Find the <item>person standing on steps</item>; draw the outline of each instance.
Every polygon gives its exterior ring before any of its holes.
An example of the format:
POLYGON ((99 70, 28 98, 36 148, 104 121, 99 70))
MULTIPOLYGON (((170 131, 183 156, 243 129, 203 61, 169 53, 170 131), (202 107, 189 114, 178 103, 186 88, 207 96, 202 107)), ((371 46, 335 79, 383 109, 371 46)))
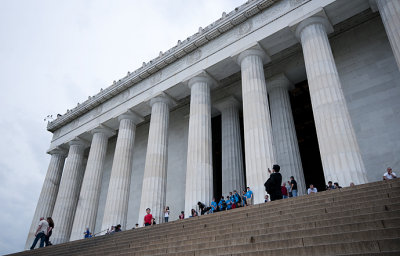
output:
POLYGON ((295 179, 294 180, 294 176, 292 176, 290 177, 291 189, 292 197, 297 197, 297 193, 298 191, 297 187, 297 183, 295 179))
POLYGON ((46 247, 51 245, 53 244, 49 241, 51 234, 52 236, 52 231, 54 228, 54 222, 52 218, 51 217, 47 217, 47 221, 49 225, 49 226, 47 230, 47 234, 45 240, 45 245, 46 247))
POLYGON ((215 199, 216 198, 213 198, 211 204, 211 208, 210 213, 218 212, 217 211, 218 207, 216 202, 215 199))
POLYGON ((150 214, 151 210, 150 208, 147 208, 146 211, 147 214, 144 217, 143 227, 144 226, 149 226, 153 224, 153 217, 151 213, 150 214))
POLYGON ((282 190, 281 186, 282 182, 282 177, 280 173, 279 174, 280 169, 280 165, 273 165, 273 167, 272 172, 269 168, 268 171, 270 174, 270 178, 266 181, 264 185, 267 192, 270 196, 270 200, 273 201, 282 199, 282 190))
POLYGON ((165 223, 168 223, 170 210, 169 211, 169 206, 166 206, 165 210, 164 211, 164 219, 165 223))
POLYGON ((185 218, 184 211, 181 211, 181 214, 179 215, 179 219, 184 219, 185 218))
POLYGON ((250 189, 250 187, 247 187, 247 191, 245 195, 246 199, 246 203, 247 207, 249 205, 253 205, 253 201, 254 197, 253 193, 250 189))
POLYGON ((48 222, 43 218, 45 217, 41 217, 39 222, 38 227, 35 233, 35 238, 31 247, 29 248, 32 250, 34 249, 38 241, 40 240, 40 244, 39 246, 40 248, 44 246, 45 241, 47 233, 48 228, 49 226, 48 222))
POLYGON ((288 195, 288 191, 285 185, 285 183, 283 183, 281 187, 281 190, 283 199, 290 197, 288 195))
POLYGON ((291 184, 291 182, 289 181, 287 181, 286 188, 288 193, 288 197, 292 197, 291 184))
POLYGON ((242 197, 241 195, 242 199, 242 205, 243 207, 246 206, 246 192, 244 189, 242 192, 242 197))

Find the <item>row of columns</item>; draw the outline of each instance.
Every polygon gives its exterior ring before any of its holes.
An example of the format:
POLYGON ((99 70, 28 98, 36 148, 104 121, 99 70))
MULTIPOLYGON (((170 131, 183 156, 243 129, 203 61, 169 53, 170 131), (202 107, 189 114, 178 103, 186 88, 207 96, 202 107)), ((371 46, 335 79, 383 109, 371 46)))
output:
MULTIPOLYGON (((242 52, 237 59, 242 75, 243 114, 247 185, 251 187, 254 193, 255 203, 263 203, 264 193, 263 183, 268 177, 266 170, 275 163, 281 164, 283 170, 290 170, 299 182, 299 191, 304 191, 304 178, 289 99, 288 90, 292 86, 285 76, 281 75, 265 80, 263 68, 263 63, 269 57, 260 49, 254 48, 242 52)), ((363 164, 327 35, 334 29, 325 17, 316 15, 295 24, 295 32, 302 46, 322 163, 326 180, 335 180, 342 184, 352 181, 356 183, 367 183, 363 164)), ((85 170, 85 161, 84 152, 89 143, 80 139, 71 140, 68 155, 65 150, 57 148, 51 152, 51 159, 27 240, 26 248, 30 247, 39 217, 51 215, 58 226, 51 239, 56 243, 60 243, 81 238, 83 230, 87 227, 94 230, 102 178, 102 174, 109 137, 116 133, 106 127, 102 126, 93 130, 93 137, 85 170)), ((191 92, 185 202, 186 215, 200 201, 210 204, 213 188, 212 173, 211 104, 210 91, 215 82, 205 74, 191 78, 188 84, 191 92)), ((140 208, 140 221, 146 208, 152 208, 160 224, 165 201, 169 109, 174 102, 164 94, 151 100, 152 110, 140 208)), ((125 229, 127 212, 136 125, 143 121, 142 117, 132 111, 118 117, 119 129, 102 225, 103 230, 119 222, 125 229)), ((223 193, 244 187, 243 161, 239 119, 239 103, 232 97, 223 102, 219 102, 214 106, 220 110, 222 118, 222 159, 223 193)), ((395 0, 376 0, 395 58, 400 69, 400 13, 400 3, 395 0)))

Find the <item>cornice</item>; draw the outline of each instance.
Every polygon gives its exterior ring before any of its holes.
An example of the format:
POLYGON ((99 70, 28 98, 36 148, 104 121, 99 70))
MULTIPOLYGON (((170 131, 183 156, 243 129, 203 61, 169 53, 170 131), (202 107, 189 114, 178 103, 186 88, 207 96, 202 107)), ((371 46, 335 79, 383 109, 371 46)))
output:
POLYGON ((79 104, 71 110, 67 110, 67 112, 53 121, 48 123, 47 130, 53 132, 77 118, 88 112, 118 94, 154 74, 165 67, 171 64, 228 31, 272 5, 281 0, 250 0, 228 13, 223 13, 221 18, 204 28, 200 27, 198 32, 183 41, 179 40, 176 46, 168 50, 164 53, 160 52, 159 56, 147 63, 143 62, 143 66, 133 72, 129 72, 126 76, 114 83, 94 96, 90 97, 84 102, 79 104))

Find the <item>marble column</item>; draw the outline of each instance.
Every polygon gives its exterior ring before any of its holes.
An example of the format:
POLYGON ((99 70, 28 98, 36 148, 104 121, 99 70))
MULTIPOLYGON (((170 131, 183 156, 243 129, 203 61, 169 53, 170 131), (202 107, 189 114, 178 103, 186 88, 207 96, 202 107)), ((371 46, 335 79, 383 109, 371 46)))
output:
POLYGON ((215 103, 214 107, 218 109, 221 113, 222 146, 222 194, 226 195, 235 190, 236 190, 240 193, 244 188, 244 172, 243 163, 242 146, 239 117, 239 109, 240 103, 232 96, 215 103))
POLYGON ((277 163, 281 166, 281 173, 283 178, 283 182, 289 181, 291 175, 294 177, 298 184, 298 191, 299 195, 304 194, 306 187, 302 165, 296 133, 290 101, 288 90, 294 88, 292 83, 287 78, 284 74, 279 74, 267 79, 267 88, 269 96, 274 141, 274 143, 277 163))
POLYGON ((51 217, 52 215, 58 192, 66 156, 67 156, 67 151, 63 149, 57 148, 57 149, 50 151, 51 157, 44 182, 42 188, 37 205, 29 232, 25 247, 25 249, 29 249, 34 239, 34 235, 37 229, 40 217, 51 217))
POLYGON ((395 59, 397 63, 398 69, 400 70, 400 0, 370 0, 371 5, 372 9, 378 9, 386 31, 395 59))
POLYGON ((306 19, 296 26, 296 34, 301 41, 304 57, 313 111, 325 180, 337 181, 342 185, 346 186, 352 182, 359 184, 367 182, 364 166, 347 107, 340 80, 328 38, 327 33, 334 30, 328 20, 324 17, 318 16, 314 16, 306 19))
POLYGON ((185 196, 185 215, 190 217, 191 209, 195 209, 199 200, 209 206, 213 196, 213 177, 212 154, 211 113, 210 88, 212 84, 212 80, 205 76, 200 75, 189 80, 189 86, 191 90, 188 141, 187 166, 185 196))
POLYGON ((140 226, 142 225, 144 216, 147 208, 150 208, 153 216, 156 220, 156 223, 162 223, 164 220, 163 210, 166 205, 167 165, 167 160, 168 156, 167 152, 168 142, 169 109, 173 102, 167 95, 160 95, 150 100, 150 104, 152 108, 146 157, 145 167, 143 181, 139 215, 138 222, 140 226))
POLYGON ((53 213, 53 218, 56 227, 53 232, 51 241, 55 244, 65 243, 69 241, 70 236, 75 213, 80 191, 84 172, 84 151, 87 146, 87 142, 79 139, 75 139, 69 142, 70 147, 61 180, 60 186, 53 213))
POLYGON ((113 225, 121 224, 123 230, 126 228, 131 176, 132 171, 133 155, 134 144, 136 128, 136 125, 144 120, 141 116, 133 112, 128 112, 128 113, 121 115, 118 119, 120 123, 112 167, 104 213, 102 225, 102 230, 105 230, 113 225))
POLYGON ((254 203, 263 203, 265 194, 266 194, 264 184, 269 176, 267 169, 272 167, 275 162, 273 147, 272 131, 269 108, 266 85, 263 67, 263 58, 267 57, 265 53, 261 50, 255 49, 249 49, 241 53, 238 57, 238 63, 240 63, 242 76, 243 117, 244 121, 245 154, 246 172, 246 176, 247 184, 254 193, 254 203))
POLYGON ((115 134, 115 132, 109 128, 104 126, 96 128, 92 131, 93 137, 91 144, 89 155, 83 180, 76 212, 70 237, 70 241, 81 239, 83 238, 83 233, 86 229, 88 227, 91 232, 94 232, 101 187, 103 172, 103 168, 106 155, 109 137, 115 134))

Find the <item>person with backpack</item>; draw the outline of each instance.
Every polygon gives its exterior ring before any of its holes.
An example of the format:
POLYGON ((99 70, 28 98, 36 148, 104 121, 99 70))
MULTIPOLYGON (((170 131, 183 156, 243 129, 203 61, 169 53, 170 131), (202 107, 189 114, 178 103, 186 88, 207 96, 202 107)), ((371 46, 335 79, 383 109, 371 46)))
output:
POLYGON ((219 211, 223 211, 226 210, 227 206, 225 199, 224 201, 224 196, 222 196, 218 204, 218 207, 219 211))
POLYGON ((234 195, 233 195, 235 203, 235 208, 237 207, 241 207, 241 201, 242 201, 240 196, 237 191, 238 190, 234 190, 234 195))
POLYGON ((225 209, 229 210, 232 209, 232 203, 233 205, 232 201, 233 195, 232 198, 229 196, 228 195, 226 200, 227 208, 225 209))
POLYGON ((280 169, 280 165, 273 165, 272 172, 269 168, 268 171, 270 174, 270 178, 266 181, 264 185, 267 193, 270 195, 270 199, 271 201, 278 200, 283 198, 282 193, 281 187, 282 181, 282 177, 280 173, 279 174, 280 169))

